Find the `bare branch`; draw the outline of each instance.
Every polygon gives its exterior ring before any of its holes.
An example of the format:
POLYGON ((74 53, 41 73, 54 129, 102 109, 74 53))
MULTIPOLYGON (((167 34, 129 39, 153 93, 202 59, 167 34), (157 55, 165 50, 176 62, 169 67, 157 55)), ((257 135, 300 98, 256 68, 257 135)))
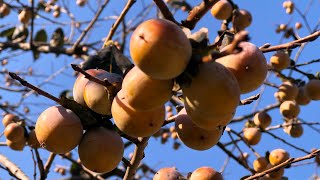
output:
POLYGON ((16 164, 12 162, 5 156, 1 154, 0 155, 0 165, 1 163, 3 167, 6 168, 7 171, 12 175, 18 179, 25 180, 29 180, 29 178, 16 164))

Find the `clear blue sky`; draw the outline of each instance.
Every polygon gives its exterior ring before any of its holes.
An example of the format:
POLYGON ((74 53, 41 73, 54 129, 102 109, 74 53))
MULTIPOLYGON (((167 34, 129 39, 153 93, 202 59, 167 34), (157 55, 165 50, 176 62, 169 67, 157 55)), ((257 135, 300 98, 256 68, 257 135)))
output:
MULTIPOLYGON (((165 145, 161 145, 160 139, 151 138, 145 153, 144 163, 157 170, 163 167, 174 166, 185 175, 199 167, 204 166, 210 166, 219 171, 227 157, 218 147, 214 147, 206 151, 197 151, 190 149, 183 145, 176 151, 172 149, 173 140, 169 140, 165 145)), ((295 11, 293 15, 288 15, 282 7, 282 1, 245 1, 235 0, 239 7, 250 11, 253 17, 253 21, 250 27, 247 29, 251 38, 251 42, 259 46, 269 42, 273 45, 288 41, 292 41, 292 39, 286 39, 282 40, 282 35, 275 33, 276 25, 289 22, 289 26, 294 26, 294 23, 298 21, 303 23, 303 28, 299 31, 299 35, 303 37, 309 34, 304 23, 300 16, 295 11)), ((45 78, 41 77, 29 80, 36 85, 44 81, 44 79, 52 73, 67 65, 68 69, 52 80, 50 84, 45 85, 41 87, 56 96, 63 90, 72 88, 75 79, 72 75, 73 72, 68 64, 82 62, 66 56, 42 55, 38 61, 34 62, 30 53, 26 54, 10 59, 10 63, 6 68, 10 71, 25 71, 29 67, 33 67, 35 74, 46 74, 45 78)), ((290 137, 280 129, 273 132, 289 141, 289 142, 308 150, 312 148, 320 148, 319 138, 319 134, 308 127, 304 127, 304 133, 301 138, 295 139, 290 137)), ((30 148, 26 147, 23 152, 15 152, 6 147, 1 147, 0 152, 16 163, 32 178, 34 168, 30 148)), ((306 155, 263 133, 261 142, 254 147, 257 152, 262 155, 266 152, 278 148, 287 149, 292 157, 297 157, 306 155)), ((313 175, 315 171, 315 164, 285 169, 285 175, 291 180, 298 180, 307 179, 313 175)), ((32 111, 28 116, 35 121, 39 113, 54 103, 43 97, 38 97, 32 95, 25 100, 30 104, 32 111), (42 103, 39 105, 32 105, 32 103, 42 103)), ((206 26, 209 30, 209 37, 211 43, 213 41, 220 27, 220 21, 216 20, 208 13, 196 26, 195 31, 206 26)), ((228 180, 239 179, 243 176, 250 173, 233 160, 230 161, 224 173, 224 178, 228 180)), ((301 112, 299 116, 304 120, 310 122, 319 121, 319 102, 312 102, 310 105, 301 107, 301 112)), ((320 41, 316 40, 306 46, 299 59, 299 63, 319 58, 319 49, 320 41)), ((94 42, 106 36, 111 26, 113 20, 100 21, 95 31, 90 35, 89 42, 94 42)), ((70 9, 76 16, 80 20, 92 20, 93 14, 86 8, 79 8, 74 5, 74 1, 69 1, 70 9)), ((111 1, 101 17, 105 17, 116 14, 120 14, 122 8, 126 1, 122 0, 111 1)), ((314 1, 307 16, 307 20, 312 27, 316 24, 320 16, 319 10, 320 1, 314 1)), ((259 109, 276 102, 272 94, 277 90, 271 87, 267 87, 258 106, 259 109)), ((3 98, 0 102, 7 100, 11 102, 18 102, 17 94, 4 91, 0 91, 0 94, 3 98)), ((8 28, 17 24, 17 12, 12 12, 10 16, 4 19, 1 19, 1 23, 9 23, 8 28)), ((251 112, 256 103, 249 105, 238 107, 236 117, 251 112)), ((277 109, 270 112, 273 120, 272 125, 282 124, 283 121, 277 109)), ((42 28, 46 29, 50 37, 54 28, 45 24, 43 20, 35 20, 38 24, 37 29, 42 28)), ((55 166, 64 166, 69 167, 69 163, 58 156, 51 169, 52 172, 55 166)), ((319 64, 313 64, 300 69, 314 73, 320 68, 319 64)), ((133 17, 132 15, 139 11, 142 1, 138 1, 131 10, 128 17, 133 17)), ((310 0, 302 1, 296 1, 296 6, 303 11, 307 6, 310 0)), ((248 150, 242 142, 238 145, 246 152, 250 154, 249 163, 250 165, 255 158, 249 149, 248 150)), ((187 18, 187 13, 183 12, 178 12, 175 17, 178 21, 187 18)), ((5 180, 10 178, 7 172, 0 169, 0 178, 5 180)), ((240 131, 243 127, 244 123, 238 123, 230 126, 233 129, 240 131)), ((62 177, 58 174, 53 172, 49 174, 48 179, 57 179, 62 177)), ((46 151, 40 150, 44 163, 49 155, 46 151)), ((281 82, 271 74, 269 81, 279 84, 281 82)), ((221 137, 221 142, 229 142, 230 140, 226 133, 221 137)), ((259 89, 251 93, 243 95, 242 98, 248 97, 259 92, 259 89)), ((127 149, 124 156, 127 157, 133 150, 133 146, 127 149)), ((64 22, 67 20, 64 15, 57 21, 64 22)), ((64 26, 67 35, 70 31, 70 27, 64 26)), ((0 53, 0 59, 8 55, 7 53, 0 53)), ((267 61, 273 53, 266 53, 267 61)), ((293 51, 291 58, 296 54, 298 48, 293 51)), ((197 0, 190 4, 197 4, 202 1, 197 0)), ((96 8, 96 4, 91 1, 92 8, 96 8)), ((298 74, 293 74, 294 77, 303 77, 298 74)), ((146 5, 151 1, 143 1, 146 5)), ((155 13, 151 13, 150 17, 154 17, 155 13)), ((0 124, 0 132, 4 129, 0 124)), ((0 141, 6 141, 3 136, 0 141)), ((78 32, 73 40, 79 36, 78 32)), ((234 154, 239 155, 235 149, 234 154)), ((51 15, 44 14, 51 18, 51 15)), ((82 25, 82 30, 86 27, 82 25)), ((304 76, 302 80, 307 80, 304 76)), ((1 31, 6 28, 0 28, 1 31)), ((125 52, 127 56, 129 52, 125 52)), ((76 157, 76 150, 74 154, 76 157)))

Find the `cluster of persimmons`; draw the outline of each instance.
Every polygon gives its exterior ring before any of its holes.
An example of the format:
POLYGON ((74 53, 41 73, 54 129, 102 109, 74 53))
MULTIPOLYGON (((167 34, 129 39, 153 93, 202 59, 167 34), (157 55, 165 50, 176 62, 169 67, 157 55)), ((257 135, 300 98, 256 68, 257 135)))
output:
MULTIPOLYGON (((99 80, 107 80, 113 87, 112 92, 110 88, 89 80, 83 74, 79 75, 74 84, 73 91, 74 100, 78 103, 101 115, 111 115, 118 131, 135 138, 152 136, 161 129, 165 120, 165 103, 170 100, 177 77, 185 72, 191 61, 195 61, 195 51, 190 41, 191 35, 187 35, 179 26, 170 21, 162 19, 152 19, 144 22, 136 28, 131 37, 130 44, 130 54, 135 66, 123 76, 100 69, 90 69, 85 72, 99 80)), ((184 108, 178 112, 175 118, 175 131, 178 137, 187 147, 197 150, 206 150, 217 144, 224 130, 233 117, 240 102, 240 95, 254 91, 263 83, 267 75, 268 68, 280 71, 290 66, 290 57, 286 51, 278 51, 272 56, 268 65, 264 55, 255 45, 249 42, 242 41, 235 47, 227 46, 219 48, 222 53, 232 47, 231 53, 208 62, 202 61, 195 63, 198 70, 196 74, 191 75, 192 82, 188 85, 181 86, 179 90, 183 95, 184 108)), ((103 127, 93 127, 85 130, 78 116, 72 111, 61 106, 52 106, 42 112, 38 119, 34 130, 27 132, 22 121, 16 116, 8 113, 3 120, 8 146, 15 150, 22 150, 26 143, 35 148, 42 147, 53 153, 61 154, 69 152, 77 146, 81 163, 89 170, 100 173, 109 172, 118 166, 123 157, 124 149, 124 142, 116 130, 103 127)), ((293 82, 285 81, 279 88, 275 95, 280 104, 280 112, 286 120, 285 132, 294 137, 299 137, 303 132, 302 126, 295 123, 300 110, 298 105, 306 105, 312 100, 320 100, 320 80, 310 80, 306 85, 298 85, 293 82)), ((211 14, 219 20, 225 20, 233 17, 232 22, 235 33, 243 30, 251 24, 252 18, 248 11, 239 8, 234 14, 234 8, 228 1, 220 0, 212 7, 211 14)), ((259 143, 261 136, 261 129, 267 128, 271 122, 271 117, 265 112, 259 112, 254 116, 253 123, 244 129, 243 137, 247 144, 254 145, 259 143)), ((274 149, 267 158, 261 157, 254 161, 253 165, 255 172, 261 172, 283 162, 289 158, 289 153, 282 149, 274 149)), ((193 172, 190 176, 191 180, 201 179, 205 176, 209 179, 222 179, 222 175, 209 167, 201 167, 193 172)), ((163 168, 154 175, 154 180, 176 179, 182 175, 174 168, 163 168)), ((282 177, 284 169, 268 174, 269 179, 278 179, 282 177)), ((30 12, 22 11, 21 21, 29 21, 30 12)))

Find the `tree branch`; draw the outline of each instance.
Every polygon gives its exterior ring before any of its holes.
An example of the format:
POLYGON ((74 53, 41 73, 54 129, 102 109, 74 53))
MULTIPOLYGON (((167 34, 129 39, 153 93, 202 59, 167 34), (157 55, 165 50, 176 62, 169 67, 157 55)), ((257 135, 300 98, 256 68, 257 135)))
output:
POLYGON ((0 154, 0 165, 1 163, 3 167, 6 168, 6 169, 10 174, 19 179, 24 180, 28 180, 29 178, 17 165, 12 162, 6 157, 4 155, 0 154))

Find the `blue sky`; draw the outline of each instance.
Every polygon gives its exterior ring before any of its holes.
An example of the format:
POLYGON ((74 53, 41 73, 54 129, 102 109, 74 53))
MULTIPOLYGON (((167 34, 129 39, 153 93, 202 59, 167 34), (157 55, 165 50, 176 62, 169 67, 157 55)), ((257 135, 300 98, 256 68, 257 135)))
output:
MULTIPOLYGON (((220 171, 227 156, 218 147, 214 147, 206 151, 195 151, 183 145, 176 151, 172 149, 173 140, 169 140, 165 145, 161 145, 160 139, 151 138, 148 146, 145 151, 146 156, 142 161, 157 170, 163 167, 174 166, 185 175, 201 166, 210 166, 220 171)), ((282 35, 275 33, 276 25, 289 22, 289 26, 294 26, 294 22, 302 22, 304 26, 298 32, 301 38, 309 34, 301 17, 295 12, 291 15, 286 14, 282 6, 282 1, 277 0, 271 1, 242 1, 238 0, 234 2, 240 7, 249 11, 253 17, 253 21, 250 27, 247 29, 252 43, 256 44, 258 47, 266 43, 274 45, 294 40, 292 39, 282 39, 282 35)), ((10 71, 24 71, 30 67, 33 68, 36 74, 43 74, 47 76, 27 80, 37 85, 44 81, 46 77, 64 67, 68 68, 51 81, 52 82, 41 87, 56 96, 63 90, 72 88, 75 78, 72 76, 73 72, 69 65, 71 63, 80 63, 81 61, 66 56, 44 55, 37 61, 33 61, 30 52, 26 54, 10 59, 10 63, 5 67, 10 71)), ((301 138, 291 138, 280 129, 273 132, 289 142, 307 150, 320 147, 319 138, 319 134, 308 127, 304 127, 304 133, 301 138)), ((15 152, 6 147, 1 147, 0 152, 17 164, 32 178, 34 168, 30 148, 26 147, 23 152, 15 152)), ((287 149, 292 157, 297 157, 306 155, 263 133, 261 142, 254 147, 257 152, 262 155, 266 152, 278 148, 282 148, 287 149)), ((24 101, 29 104, 32 110, 28 117, 35 121, 40 112, 50 106, 55 104, 43 97, 32 95, 24 101), (32 103, 42 103, 34 105, 32 103)), ((286 175, 289 179, 307 179, 313 175, 315 171, 315 164, 310 165, 300 166, 284 170, 286 175)), ((202 27, 207 27, 209 30, 209 38, 211 43, 214 40, 220 27, 220 22, 212 17, 208 12, 204 17, 197 25, 194 31, 198 30, 202 27)), ((301 106, 300 118, 309 122, 314 122, 319 121, 319 102, 314 101, 307 106, 301 106)), ((250 173, 231 159, 224 173, 224 178, 228 180, 239 179, 243 176, 250 173)), ((98 21, 97 26, 90 36, 87 42, 94 42, 106 36, 114 20, 98 21)), ((320 41, 316 40, 306 46, 299 58, 299 62, 303 62, 319 58, 319 50, 320 41)), ((91 20, 94 14, 86 8, 80 8, 75 6, 73 1, 69 1, 70 9, 76 16, 78 20, 91 20)), ((101 17, 105 17, 116 14, 119 14, 126 1, 122 0, 110 2, 101 17)), ((267 87, 261 97, 261 101, 257 106, 259 109, 276 102, 272 94, 277 90, 271 87, 267 87)), ((314 0, 309 12, 307 16, 307 20, 312 27, 316 24, 320 16, 319 10, 320 2, 314 0)), ((36 20, 37 25, 36 29, 45 28, 50 37, 56 26, 48 26, 48 23, 41 20, 36 20)), ((18 102, 17 93, 8 93, 5 91, 0 91, 3 101, 18 102)), ((10 27, 17 24, 17 12, 12 12, 11 15, 1 20, 1 23, 8 23, 10 27)), ((256 104, 254 104, 238 107, 235 117, 251 112, 256 104)), ((283 124, 278 108, 269 112, 273 119, 272 125, 283 124)), ((130 11, 127 17, 127 22, 139 10, 142 3, 148 4, 150 1, 138 1, 130 11)), ((69 167, 69 163, 58 156, 51 169, 52 172, 54 167, 61 166, 69 167)), ((319 71, 319 64, 313 64, 300 69, 312 73, 319 71)), ((238 144, 244 151, 249 153, 249 164, 251 164, 255 158, 251 151, 242 143, 238 144)), ((303 11, 307 7, 310 0, 306 1, 299 1, 295 0, 296 6, 303 11)), ((175 16, 177 20, 182 20, 187 17, 187 13, 178 11, 175 16)), ((244 123, 237 123, 229 126, 233 129, 239 131, 243 128, 244 123)), ((0 169, 0 179, 9 179, 8 173, 0 169)), ((49 174, 48 179, 57 179, 62 177, 58 174, 53 172, 49 174)), ((45 162, 48 155, 47 151, 40 150, 41 156, 45 162)), ((229 142, 230 140, 226 133, 221 137, 221 142, 229 142)), ((278 84, 281 82, 272 75, 269 80, 274 83, 278 84)), ((259 89, 251 93, 242 95, 242 99, 259 92, 259 89)), ((127 149, 124 156, 127 157, 133 150, 133 146, 127 149)), ((68 20, 64 14, 58 21, 64 22, 68 20)), ((268 62, 270 57, 273 53, 266 53, 265 56, 268 62)), ((5 51, 4 53, 0 53, 0 59, 8 55, 5 51)), ((66 33, 70 32, 70 28, 66 25, 64 29, 66 33)), ((292 53, 291 59, 297 53, 298 47, 292 53)), ((154 8, 149 17, 155 17, 154 8)), ((301 75, 293 73, 294 77, 302 77, 301 75)), ((197 4, 202 1, 192 1, 192 4, 197 4)), ((96 8, 96 4, 92 2, 91 7, 96 8)), ((73 40, 77 39, 79 35, 78 32, 73 40)), ((4 129, 0 124, 0 132, 4 129)), ((234 154, 239 155, 235 149, 234 154)), ((3 136, 0 141, 5 141, 3 136)), ((128 50, 124 53, 128 56, 128 50)), ((46 14, 46 16, 51 17, 51 15, 46 14)), ((283 73, 288 73, 287 69, 283 73)), ((307 80, 304 76, 302 80, 307 80)), ((6 28, 0 28, 1 31, 6 28)), ((81 27, 83 30, 86 26, 81 27)), ((74 154, 76 157, 76 150, 74 154)))

